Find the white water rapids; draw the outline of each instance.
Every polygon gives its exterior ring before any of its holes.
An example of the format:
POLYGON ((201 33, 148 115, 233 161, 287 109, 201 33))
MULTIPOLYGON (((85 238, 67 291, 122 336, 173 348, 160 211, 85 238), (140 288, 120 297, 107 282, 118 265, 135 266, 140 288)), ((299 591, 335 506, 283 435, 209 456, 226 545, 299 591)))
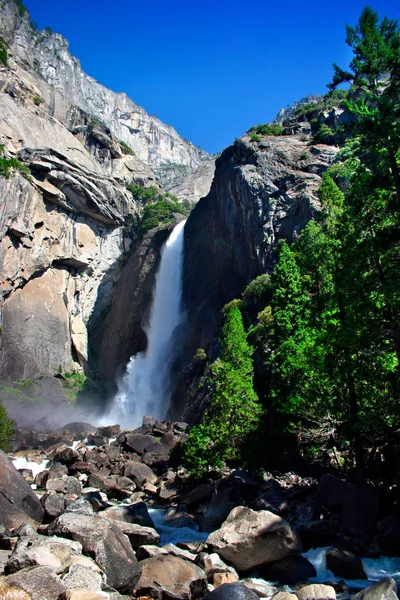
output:
POLYGON ((146 351, 132 356, 128 364, 126 373, 122 381, 109 413, 101 419, 106 424, 111 422, 120 423, 121 428, 141 426, 143 415, 150 415, 158 419, 165 418, 169 405, 172 390, 170 373, 174 357, 172 339, 175 328, 183 321, 181 306, 184 229, 185 221, 175 226, 162 251, 159 270, 157 274, 149 323, 146 329, 148 344, 146 351))

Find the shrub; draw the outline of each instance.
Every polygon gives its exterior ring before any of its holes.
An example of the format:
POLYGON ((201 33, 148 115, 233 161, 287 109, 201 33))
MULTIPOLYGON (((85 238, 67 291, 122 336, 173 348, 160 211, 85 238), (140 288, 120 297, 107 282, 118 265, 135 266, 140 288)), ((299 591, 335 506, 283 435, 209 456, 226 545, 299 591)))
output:
POLYGON ((283 129, 281 125, 272 123, 273 124, 260 124, 249 129, 248 133, 253 134, 257 134, 271 136, 279 136, 283 135, 283 129))
POLYGON ((260 302, 264 302, 271 297, 272 293, 272 286, 270 276, 267 274, 262 274, 251 281, 245 290, 242 295, 244 302, 248 305, 255 304, 260 302))
POLYGON ((84 390, 87 380, 86 376, 83 372, 73 371, 71 372, 67 372, 62 375, 62 385, 64 389, 70 400, 75 401, 77 396, 79 392, 84 390))
POLYGON ((125 152, 131 155, 133 155, 133 151, 124 141, 120 140, 119 139, 119 143, 122 149, 126 151, 125 152))
MULTIPOLYGON (((18 159, 14 158, 5 158, 4 156, 0 156, 0 175, 6 179, 8 179, 15 174, 16 171, 19 171, 25 178, 30 179, 30 172, 29 168, 21 163, 18 159)), ((4 150, 4 146, 0 146, 0 154, 3 154, 4 150)))
POLYGON ((11 438, 15 431, 15 424, 13 420, 9 418, 6 410, 0 399, 0 449, 6 452, 9 450, 9 442, 11 438))
POLYGON ((39 106, 43 101, 41 97, 40 99, 40 97, 36 95, 33 97, 33 101, 36 106, 39 106))
POLYGON ((8 45, 6 41, 1 37, 0 38, 0 62, 4 64, 3 65, 7 67, 8 66, 7 57, 7 51, 8 45))
POLYGON ((163 201, 167 194, 163 195, 159 189, 154 186, 145 187, 137 184, 130 184, 126 186, 132 194, 135 199, 143 204, 153 202, 163 201))
POLYGON ((254 133, 251 136, 251 140, 258 142, 261 140, 260 136, 254 133))
POLYGON ((306 152, 305 152, 301 154, 300 159, 301 160, 305 160, 309 158, 309 154, 306 152))
POLYGON ((176 203, 164 200, 159 201, 145 206, 143 211, 142 220, 139 229, 139 236, 144 236, 149 231, 162 223, 166 225, 173 222, 174 213, 179 213, 184 214, 183 208, 176 203))
POLYGON ((326 124, 322 124, 314 136, 313 141, 317 143, 332 144, 334 143, 334 133, 332 129, 328 126, 326 124))
POLYGON ((196 352, 193 358, 194 361, 198 363, 199 363, 203 362, 207 360, 207 355, 204 349, 203 348, 199 348, 196 352))

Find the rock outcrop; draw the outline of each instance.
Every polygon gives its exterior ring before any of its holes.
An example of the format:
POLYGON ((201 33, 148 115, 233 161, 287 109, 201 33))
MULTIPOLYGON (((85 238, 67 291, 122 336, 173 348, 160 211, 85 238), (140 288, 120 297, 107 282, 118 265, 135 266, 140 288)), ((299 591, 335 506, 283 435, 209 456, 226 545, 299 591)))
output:
POLYGON ((170 126, 151 116, 123 93, 115 93, 99 83, 82 70, 78 59, 71 55, 68 49, 68 42, 61 35, 47 31, 37 31, 31 28, 28 14, 20 16, 14 2, 7 1, 0 4, 0 34, 7 42, 16 61, 26 66, 30 78, 39 91, 38 96, 43 102, 43 109, 79 134, 83 124, 78 113, 89 115, 92 129, 99 123, 105 125, 117 141, 121 141, 129 147, 137 158, 156 172, 162 185, 179 183, 184 176, 194 171, 201 161, 208 158, 208 154, 184 139, 170 126))
MULTIPOLYGON (((274 263, 274 250, 279 239, 293 240, 298 237, 302 229, 320 208, 317 192, 323 172, 336 160, 337 148, 323 145, 310 146, 298 135, 275 137, 263 136, 257 141, 246 135, 227 148, 216 161, 216 169, 210 193, 195 206, 185 226, 185 246, 183 284, 184 304, 188 312, 188 343, 185 350, 186 360, 191 359, 198 348, 207 348, 218 329, 222 319, 221 309, 225 304, 241 294, 250 281, 260 274, 272 271, 274 263)), ((192 422, 199 417, 198 399, 192 397, 189 405, 186 401, 193 383, 193 373, 183 372, 172 400, 171 417, 184 419, 192 422)))

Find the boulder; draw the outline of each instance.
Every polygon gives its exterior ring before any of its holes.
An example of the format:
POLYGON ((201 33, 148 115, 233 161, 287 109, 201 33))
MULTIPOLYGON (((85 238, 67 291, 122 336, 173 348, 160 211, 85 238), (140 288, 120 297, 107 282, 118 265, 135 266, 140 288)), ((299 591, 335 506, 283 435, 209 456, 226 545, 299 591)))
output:
POLYGON ((378 522, 377 527, 379 544, 383 552, 391 552, 399 554, 400 552, 400 520, 398 516, 390 515, 378 522))
POLYGON ((212 532, 219 528, 227 518, 237 503, 231 499, 231 490, 230 488, 214 493, 208 506, 200 521, 200 531, 212 532))
POLYGON ((318 494, 320 502, 329 509, 340 509, 342 516, 341 528, 343 532, 353 535, 370 537, 375 533, 379 504, 379 492, 375 489, 368 487, 354 485, 339 479, 329 474, 325 474, 321 478, 318 490, 318 494))
POLYGON ((332 586, 328 585, 320 584, 312 584, 310 585, 306 585, 296 592, 298 600, 336 600, 336 594, 335 590, 332 586))
POLYGON ((139 488, 146 482, 150 483, 155 484, 157 480, 157 476, 152 470, 151 468, 144 464, 132 461, 128 461, 124 466, 124 476, 129 477, 139 488))
POLYGON ((52 568, 44 566, 26 568, 0 579, 0 598, 14 600, 54 600, 59 598, 67 589, 66 585, 61 581, 52 568))
MULTIPOLYGON (((111 600, 111 595, 106 592, 97 590, 93 590, 89 588, 73 588, 64 593, 60 600, 111 600)), ((116 593, 115 596, 113 593, 113 599, 121 598, 126 598, 126 596, 122 596, 116 593)))
POLYGON ((204 600, 259 600, 258 595, 251 589, 245 585, 241 583, 228 583, 218 587, 206 596, 205 596, 204 600))
POLYGON ((221 528, 209 535, 207 542, 208 546, 235 567, 239 572, 245 572, 256 567, 281 559, 301 551, 301 544, 297 535, 286 521, 269 511, 256 511, 241 506, 233 509, 221 528))
POLYGON ((47 532, 51 535, 57 535, 70 538, 81 543, 84 553, 91 556, 106 574, 108 584, 117 590, 130 592, 134 587, 140 575, 140 568, 132 547, 128 539, 117 525, 105 519, 100 519, 95 516, 87 516, 70 513, 61 516, 48 526, 47 532))
POLYGON ((94 514, 94 510, 93 507, 89 501, 83 498, 79 498, 71 502, 67 502, 67 507, 66 505, 65 513, 75 513, 89 516, 94 514))
POLYGON ((44 520, 49 522, 61 515, 64 510, 65 506, 65 495, 61 494, 54 491, 49 491, 40 498, 40 501, 45 511, 44 520))
POLYGON ((137 583, 135 592, 137 597, 142 596, 150 596, 156 600, 161 600, 165 598, 180 600, 194 600, 204 597, 207 592, 207 579, 205 573, 198 567, 192 563, 174 556, 168 556, 160 555, 147 559, 143 560, 140 564, 142 570, 141 575, 137 583))
POLYGON ((333 548, 326 552, 326 564, 328 569, 337 577, 351 580, 356 579, 367 579, 367 576, 365 572, 361 558, 357 556, 348 550, 344 549, 333 548))
POLYGON ((292 555, 276 561, 263 565, 259 570, 260 575, 263 579, 288 585, 307 581, 308 579, 316 576, 316 571, 313 565, 305 558, 299 555, 292 555))
POLYGON ((196 558, 195 563, 205 571, 209 582, 216 587, 225 583, 232 583, 239 580, 239 577, 234 568, 229 566, 222 561, 218 554, 214 553, 210 554, 201 551, 196 558))
POLYGON ((386 578, 368 587, 354 595, 352 600, 398 600, 396 582, 391 578, 386 578))
POLYGON ((63 577, 63 581, 67 586, 70 589, 82 588, 97 591, 101 591, 102 587, 102 578, 101 573, 97 572, 91 568, 80 564, 75 564, 70 567, 68 573, 63 577))
POLYGON ((24 479, 4 453, 0 449, 0 524, 5 526, 8 529, 16 529, 22 524, 31 520, 32 524, 39 523, 42 521, 44 511, 40 502, 32 490, 30 486, 24 479))
POLYGON ((37 566, 43 566, 51 568, 56 573, 62 573, 72 565, 72 556, 80 554, 82 550, 81 544, 73 541, 55 538, 50 538, 43 536, 38 536, 34 538, 24 537, 20 538, 11 556, 5 565, 5 573, 8 575, 28 567, 37 566))

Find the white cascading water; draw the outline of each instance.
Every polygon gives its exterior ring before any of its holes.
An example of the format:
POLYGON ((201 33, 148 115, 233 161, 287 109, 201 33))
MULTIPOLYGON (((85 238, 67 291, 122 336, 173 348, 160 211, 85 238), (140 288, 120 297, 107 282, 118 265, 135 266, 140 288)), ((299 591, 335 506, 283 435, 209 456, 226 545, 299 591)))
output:
POLYGON ((183 320, 181 306, 184 229, 185 221, 181 221, 172 231, 162 251, 159 270, 157 274, 149 323, 146 329, 148 344, 146 351, 132 356, 127 366, 127 370, 106 420, 120 423, 122 427, 137 427, 141 425, 143 415, 150 415, 159 419, 165 418, 169 405, 171 393, 170 386, 171 382, 170 373, 174 355, 171 345, 174 330, 183 320))

